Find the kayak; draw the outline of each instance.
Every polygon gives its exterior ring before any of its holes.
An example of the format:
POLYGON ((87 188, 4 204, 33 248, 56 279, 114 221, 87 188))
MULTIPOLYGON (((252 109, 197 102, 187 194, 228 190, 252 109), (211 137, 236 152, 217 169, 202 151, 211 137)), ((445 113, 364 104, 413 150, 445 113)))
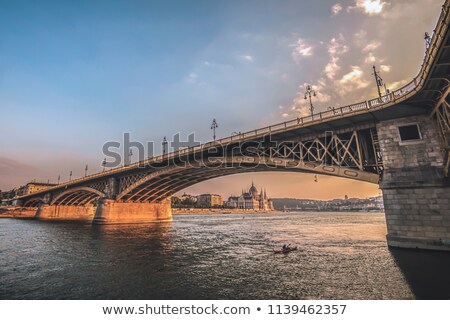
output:
POLYGON ((297 250, 297 247, 290 247, 286 249, 274 249, 273 252, 277 254, 278 253, 285 253, 285 254, 290 252, 293 251, 297 250))

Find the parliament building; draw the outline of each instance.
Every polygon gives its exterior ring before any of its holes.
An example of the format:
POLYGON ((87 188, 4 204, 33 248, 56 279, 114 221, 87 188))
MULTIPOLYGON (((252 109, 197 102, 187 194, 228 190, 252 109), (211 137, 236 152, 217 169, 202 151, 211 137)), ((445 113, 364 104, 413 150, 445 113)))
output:
POLYGON ((253 210, 274 210, 273 204, 272 200, 267 197, 266 189, 261 189, 259 193, 257 189, 252 181, 252 184, 248 191, 242 190, 241 196, 230 196, 226 202, 226 206, 232 208, 244 209, 253 210))

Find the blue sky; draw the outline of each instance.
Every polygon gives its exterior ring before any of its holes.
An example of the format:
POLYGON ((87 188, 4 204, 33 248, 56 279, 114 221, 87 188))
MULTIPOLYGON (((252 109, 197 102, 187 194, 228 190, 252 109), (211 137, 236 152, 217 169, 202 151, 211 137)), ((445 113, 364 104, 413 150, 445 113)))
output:
MULTIPOLYGON (((133 140, 161 142, 163 136, 170 136, 178 132, 184 135, 194 132, 200 141, 211 140, 210 122, 215 117, 219 123, 218 136, 223 137, 234 131, 244 131, 294 118, 305 113, 304 84, 311 83, 318 92, 315 105, 320 110, 373 97, 375 93, 370 72, 372 64, 376 64, 391 90, 405 83, 418 72, 424 52, 423 32, 432 30, 438 18, 442 0, 391 1, 371 0, 326 1, 8 1, 0 0, 0 135, 0 189, 7 189, 34 179, 55 181, 59 174, 66 180, 71 169, 76 177, 83 175, 85 164, 89 164, 90 172, 100 170, 103 143, 113 140, 121 141, 123 132, 130 132, 133 140)), ((242 177, 236 176, 201 184, 192 188, 192 192, 210 191, 228 194, 242 188, 242 177)), ((260 174, 245 178, 245 184, 252 178, 278 196, 286 193, 281 185, 274 184, 272 174, 260 174)), ((307 175, 296 175, 295 181, 278 173, 282 184, 318 188, 307 175)), ((361 188, 350 183, 347 191, 356 195, 367 195, 379 192, 373 186, 361 188)), ((332 197, 340 195, 313 193, 309 197, 332 197)), ((343 181, 324 178, 331 186, 343 181)), ((288 191, 289 195, 302 196, 306 193, 288 191)))

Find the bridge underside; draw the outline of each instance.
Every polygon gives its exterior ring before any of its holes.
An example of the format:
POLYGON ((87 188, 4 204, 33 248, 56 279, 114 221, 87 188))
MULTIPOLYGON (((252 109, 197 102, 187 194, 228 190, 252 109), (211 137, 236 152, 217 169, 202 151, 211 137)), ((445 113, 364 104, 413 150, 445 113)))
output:
POLYGON ((43 199, 41 198, 32 198, 24 203, 23 207, 36 207, 36 208, 45 203, 43 199))
POLYGON ((146 177, 132 185, 117 196, 117 200, 125 202, 159 202, 176 193, 192 185, 215 178, 234 174, 256 172, 283 171, 288 172, 309 173, 322 174, 353 179, 373 183, 378 183, 379 179, 378 174, 362 171, 357 168, 330 166, 319 163, 311 162, 301 162, 293 160, 272 158, 265 161, 251 157, 235 157, 232 159, 228 159, 227 163, 218 165, 210 163, 206 166, 183 168, 174 167, 157 176, 150 179, 146 177))
POLYGON ((255 172, 283 171, 324 174, 349 178, 373 183, 377 183, 379 178, 377 174, 358 170, 357 168, 337 167, 311 162, 306 163, 293 160, 272 158, 266 160, 255 157, 244 156, 227 158, 225 162, 209 162, 195 165, 191 164, 186 167, 174 166, 150 173, 127 187, 114 199, 101 199, 98 206, 93 223, 99 224, 118 223, 136 223, 156 221, 171 221, 171 213, 170 196, 177 192, 195 184, 214 178, 235 174, 255 172))
MULTIPOLYGON (((284 158, 269 157, 264 155, 229 157, 215 161, 180 164, 173 165, 165 168, 156 168, 144 174, 139 174, 132 180, 128 177, 118 181, 119 187, 113 187, 118 182, 114 180, 110 189, 117 191, 116 195, 98 190, 93 187, 81 187, 65 190, 57 195, 50 201, 37 197, 29 199, 24 205, 31 207, 37 207, 36 218, 51 220, 76 220, 91 221, 96 224, 123 223, 142 223, 158 221, 168 221, 172 220, 170 197, 174 194, 188 187, 204 181, 233 174, 276 171, 322 174, 358 180, 377 184, 380 176, 375 172, 361 170, 356 166, 335 166, 319 161, 303 161, 288 156, 284 158)), ((105 190, 109 188, 106 184, 105 190)))

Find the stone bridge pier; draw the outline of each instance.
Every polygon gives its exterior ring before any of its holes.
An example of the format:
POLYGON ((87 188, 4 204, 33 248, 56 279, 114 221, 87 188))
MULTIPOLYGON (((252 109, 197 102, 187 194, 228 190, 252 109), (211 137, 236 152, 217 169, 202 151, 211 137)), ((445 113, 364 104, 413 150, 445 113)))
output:
POLYGON ((167 198, 159 202, 139 201, 124 201, 121 199, 117 199, 120 193, 119 182, 116 178, 110 178, 107 183, 104 190, 105 196, 99 199, 92 222, 94 224, 118 224, 141 223, 172 221, 172 216, 171 199, 167 198))
POLYGON ((384 171, 380 187, 382 189, 384 202, 387 226, 387 241, 389 246, 397 247, 443 250, 450 250, 450 183, 449 178, 445 176, 445 148, 435 122, 428 116, 415 116, 405 118, 383 121, 377 125, 378 138, 383 158, 384 171))
POLYGON ((171 200, 168 198, 158 203, 152 202, 123 202, 105 198, 99 200, 92 224, 109 224, 142 223, 159 222, 172 221, 172 215, 171 200))
POLYGON ((36 212, 35 218, 43 220, 50 220, 73 221, 82 221, 89 222, 93 220, 95 210, 94 206, 91 204, 81 206, 69 205, 55 205, 41 204, 38 208, 36 212))
POLYGON ((47 193, 42 198, 34 199, 28 203, 36 208, 34 218, 42 220, 80 221, 91 222, 94 215, 95 208, 91 201, 94 198, 85 192, 70 194, 61 197, 63 201, 59 203, 58 198, 54 199, 53 198, 51 193, 47 193), (71 198, 84 200, 82 202, 75 205, 73 201, 64 201, 71 198), (86 198, 89 201, 85 201, 86 198))

